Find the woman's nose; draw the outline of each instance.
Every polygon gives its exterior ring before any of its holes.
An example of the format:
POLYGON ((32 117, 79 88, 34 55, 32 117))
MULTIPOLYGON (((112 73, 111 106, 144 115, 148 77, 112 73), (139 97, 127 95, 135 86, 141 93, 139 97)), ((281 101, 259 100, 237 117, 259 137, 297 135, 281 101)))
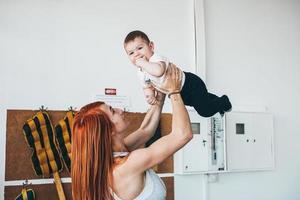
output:
POLYGON ((119 114, 123 114, 124 111, 122 109, 118 108, 117 111, 119 114))

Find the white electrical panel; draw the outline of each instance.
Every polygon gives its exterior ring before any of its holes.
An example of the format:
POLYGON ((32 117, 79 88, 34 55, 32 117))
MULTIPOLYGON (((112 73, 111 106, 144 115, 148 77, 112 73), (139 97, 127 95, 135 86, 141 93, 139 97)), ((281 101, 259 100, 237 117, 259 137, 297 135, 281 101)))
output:
POLYGON ((224 160, 225 156, 224 145, 224 134, 223 127, 224 125, 223 118, 218 114, 213 117, 209 118, 205 118, 200 116, 194 109, 189 108, 188 111, 191 122, 192 129, 193 133, 193 139, 185 146, 174 155, 174 169, 175 173, 180 174, 186 174, 203 173, 219 171, 223 171, 225 168, 225 164, 224 160))
POLYGON ((263 170, 274 169, 273 135, 273 122, 272 115, 267 113, 241 112, 231 112, 222 117, 219 113, 209 118, 200 117, 195 110, 189 108, 188 111, 190 117, 193 134, 193 139, 185 146, 174 155, 174 172, 177 174, 193 174, 208 173, 229 172, 240 171, 263 170))
POLYGON ((235 112, 230 113, 226 114, 226 124, 227 146, 227 163, 229 171, 233 171, 266 170, 274 168, 274 161, 273 138, 273 119, 272 115, 267 113, 235 112))
POLYGON ((210 142, 209 153, 210 161, 208 162, 209 164, 209 171, 223 171, 225 170, 226 162, 225 157, 226 159, 225 152, 225 141, 224 122, 225 124, 224 118, 219 114, 217 114, 212 117, 207 119, 208 121, 208 134, 210 142))

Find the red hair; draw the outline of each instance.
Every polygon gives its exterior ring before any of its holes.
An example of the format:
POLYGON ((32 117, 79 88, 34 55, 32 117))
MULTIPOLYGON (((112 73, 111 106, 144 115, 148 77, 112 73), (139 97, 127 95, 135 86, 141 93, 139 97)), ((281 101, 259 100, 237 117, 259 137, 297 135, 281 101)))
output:
POLYGON ((81 108, 79 112, 75 115, 72 132, 72 147, 71 151, 72 157, 71 173, 72 183, 72 194, 73 200, 108 200, 112 199, 110 191, 112 184, 111 172, 113 163, 112 148, 112 137, 111 133, 113 129, 113 125, 108 116, 99 108, 104 102, 94 102, 81 108))

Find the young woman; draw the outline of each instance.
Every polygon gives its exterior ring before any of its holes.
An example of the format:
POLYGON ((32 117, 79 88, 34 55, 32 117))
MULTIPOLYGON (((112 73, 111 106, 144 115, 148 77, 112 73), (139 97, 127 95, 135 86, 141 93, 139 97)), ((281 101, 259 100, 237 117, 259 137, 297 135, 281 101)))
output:
POLYGON ((154 200, 162 200, 166 198, 166 190, 162 181, 151 168, 164 160, 181 148, 192 138, 192 132, 189 117, 180 95, 179 91, 181 80, 180 70, 173 65, 168 69, 166 82, 162 84, 163 90, 168 91, 171 100, 173 113, 172 118, 172 129, 171 133, 161 138, 148 147, 144 147, 145 143, 152 137, 158 125, 165 95, 157 91, 157 103, 151 106, 144 119, 139 129, 125 137, 124 132, 129 124, 123 111, 112 107, 102 102, 95 102, 82 107, 75 117, 73 126, 72 145, 72 166, 71 170, 72 184, 72 195, 74 200, 154 200))

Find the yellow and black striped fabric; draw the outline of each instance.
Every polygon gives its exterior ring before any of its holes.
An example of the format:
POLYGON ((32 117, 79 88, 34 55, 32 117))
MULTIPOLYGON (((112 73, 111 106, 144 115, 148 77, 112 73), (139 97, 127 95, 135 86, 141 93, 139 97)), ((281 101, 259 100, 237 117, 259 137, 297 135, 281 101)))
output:
POLYGON ((53 172, 57 172, 62 170, 62 165, 57 148, 55 142, 52 125, 49 117, 46 112, 39 111, 39 112, 25 123, 23 127, 23 132, 28 145, 32 148, 33 152, 31 158, 35 172, 38 176, 49 177, 53 172))
POLYGON ((56 138, 61 155, 64 162, 69 172, 71 171, 71 143, 72 129, 73 121, 75 113, 74 111, 68 111, 65 117, 59 121, 59 122, 55 127, 56 134, 56 138))
POLYGON ((15 199, 16 200, 35 200, 35 194, 33 190, 31 189, 27 189, 23 188, 21 192, 15 199))

